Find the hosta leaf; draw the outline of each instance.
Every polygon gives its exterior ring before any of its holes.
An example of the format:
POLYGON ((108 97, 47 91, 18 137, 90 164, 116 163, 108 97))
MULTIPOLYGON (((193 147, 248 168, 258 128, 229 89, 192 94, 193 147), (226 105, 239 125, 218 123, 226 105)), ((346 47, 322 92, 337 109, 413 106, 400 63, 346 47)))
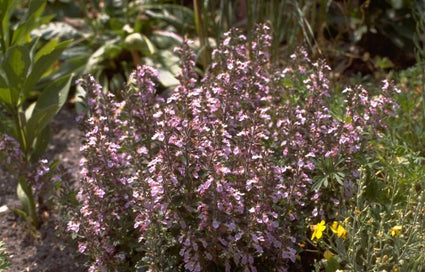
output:
POLYGON ((118 42, 118 40, 114 40, 97 49, 91 56, 88 61, 86 70, 87 72, 91 70, 96 67, 99 67, 103 61, 109 58, 112 58, 116 56, 121 52, 122 48, 114 43, 118 42))
POLYGON ((146 9, 146 14, 151 17, 168 23, 178 29, 181 30, 193 29, 195 24, 193 10, 184 6, 180 5, 170 4, 144 4, 142 8, 146 9))

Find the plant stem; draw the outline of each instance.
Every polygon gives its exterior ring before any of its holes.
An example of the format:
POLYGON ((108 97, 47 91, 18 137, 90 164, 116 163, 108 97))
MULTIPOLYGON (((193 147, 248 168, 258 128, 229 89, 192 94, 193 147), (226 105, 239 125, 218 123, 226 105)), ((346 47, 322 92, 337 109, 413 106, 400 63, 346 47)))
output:
POLYGON ((207 67, 210 62, 209 57, 209 47, 207 37, 203 20, 202 15, 201 6, 200 0, 195 0, 194 3, 194 7, 195 25, 200 41, 202 56, 201 61, 204 68, 205 70, 207 67))

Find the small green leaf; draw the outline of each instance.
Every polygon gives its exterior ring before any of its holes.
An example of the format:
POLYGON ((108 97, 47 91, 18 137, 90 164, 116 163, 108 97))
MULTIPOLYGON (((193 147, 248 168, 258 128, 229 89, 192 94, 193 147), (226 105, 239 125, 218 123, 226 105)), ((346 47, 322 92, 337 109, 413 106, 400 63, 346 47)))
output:
POLYGON ((42 157, 44 155, 48 145, 50 138, 50 125, 47 125, 39 134, 36 138, 35 141, 33 148, 33 152, 31 155, 31 159, 32 161, 36 161, 42 157))
POLYGON ((326 261, 326 266, 325 271, 328 272, 333 272, 337 271, 340 267, 339 263, 338 262, 335 257, 332 257, 326 261))
POLYGON ((345 177, 344 173, 336 173, 335 176, 336 181, 341 185, 344 186, 344 177, 345 177))
POLYGON ((17 195, 23 206, 23 210, 25 213, 30 224, 31 224, 35 227, 38 228, 38 220, 36 212, 36 207, 34 198, 31 186, 28 183, 25 177, 20 175, 17 188, 17 195))
POLYGON ((146 36, 139 33, 132 33, 125 38, 124 43, 125 47, 129 50, 137 50, 141 52, 145 55, 150 55, 154 54, 156 50, 154 45, 152 43, 146 36))

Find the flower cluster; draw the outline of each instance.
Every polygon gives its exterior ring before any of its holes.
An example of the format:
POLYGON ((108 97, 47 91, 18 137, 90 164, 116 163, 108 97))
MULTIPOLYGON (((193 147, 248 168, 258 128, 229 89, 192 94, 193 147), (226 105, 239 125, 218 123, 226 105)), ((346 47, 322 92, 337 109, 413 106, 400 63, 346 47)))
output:
MULTIPOLYGON (((323 219, 328 213, 325 203, 338 203, 342 189, 348 199, 353 188, 350 182, 356 178, 355 154, 365 148, 365 133, 372 128, 385 128, 384 117, 394 105, 385 92, 375 98, 364 92, 348 92, 346 115, 337 116, 332 112, 328 101, 332 94, 326 74, 329 68, 324 61, 312 62, 304 50, 294 55, 290 66, 282 70, 270 65, 268 52, 271 42, 268 25, 259 25, 256 38, 248 43, 245 37, 236 30, 226 34, 223 42, 213 53, 213 64, 200 81, 195 70, 195 56, 186 42, 178 51, 181 58, 180 84, 166 100, 156 96, 154 86, 155 71, 148 67, 139 67, 130 77, 127 88, 118 95, 102 92, 101 87, 88 75, 82 82, 87 92, 88 115, 80 117, 85 136, 82 152, 83 181, 78 197, 82 203, 80 211, 68 226, 80 239, 80 251, 93 257, 92 270, 117 269, 124 265, 166 271, 171 267, 192 271, 206 271, 213 268, 230 271, 242 268, 246 271, 269 268, 274 271, 286 271, 291 263, 296 261, 296 239, 303 236, 295 226, 320 215, 323 219), (322 174, 322 186, 315 186, 314 179, 322 174), (322 187, 329 188, 325 195, 322 187)), ((340 237, 345 238, 344 228, 337 223, 330 228, 340 237)), ((316 227, 312 238, 320 239, 325 227, 324 223, 316 227)))
POLYGON ((138 262, 136 250, 138 235, 133 227, 135 216, 135 201, 143 187, 139 187, 137 192, 133 186, 141 186, 140 181, 146 178, 146 168, 150 151, 154 147, 150 143, 155 129, 152 115, 155 102, 160 100, 155 97, 154 84, 153 80, 156 75, 154 70, 148 67, 139 67, 129 78, 127 92, 122 93, 124 100, 120 101, 111 93, 104 94, 100 85, 96 83, 93 77, 87 76, 80 82, 87 91, 87 114, 79 116, 78 120, 84 133, 84 142, 80 150, 83 156, 80 162, 83 185, 76 196, 82 203, 78 215, 68 223, 68 230, 72 231, 78 236, 82 238, 79 243, 79 252, 97 256, 90 270, 103 269, 110 267, 118 267, 129 262, 132 267, 138 262))
MULTIPOLYGON (((41 198, 47 195, 45 191, 51 189, 53 183, 50 179, 51 170, 48 159, 42 158, 35 162, 29 162, 22 150, 18 141, 14 138, 6 134, 3 135, 0 135, 0 162, 9 172, 14 179, 14 182, 17 183, 20 177, 25 177, 26 181, 31 187, 36 198, 41 198)), ((44 204, 40 202, 39 204, 44 204)))

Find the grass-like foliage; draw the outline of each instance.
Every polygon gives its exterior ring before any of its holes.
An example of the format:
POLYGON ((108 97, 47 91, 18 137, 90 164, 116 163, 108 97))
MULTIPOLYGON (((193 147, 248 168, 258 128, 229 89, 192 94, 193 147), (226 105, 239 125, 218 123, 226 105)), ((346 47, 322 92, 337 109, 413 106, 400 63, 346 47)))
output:
MULTIPOLYGON (((227 33, 224 40, 212 54, 212 66, 201 80, 195 71, 195 56, 186 42, 177 51, 181 58, 180 84, 169 97, 163 98, 155 94, 155 71, 149 67, 139 67, 132 73, 124 90, 117 94, 105 93, 92 76, 86 76, 80 82, 87 93, 87 113, 79 117, 84 134, 81 187, 77 197, 82 205, 67 226, 79 241, 79 251, 91 257, 90 271, 261 271, 286 271, 290 268, 299 270, 297 259, 303 250, 301 243, 322 238, 323 225, 315 226, 313 238, 308 227, 322 221, 342 221, 348 210, 353 209, 359 189, 357 183, 362 174, 358 169, 364 162, 361 155, 374 149, 369 143, 386 129, 385 119, 395 114, 396 105, 390 97, 391 86, 385 82, 379 94, 372 96, 363 87, 347 88, 341 93, 333 93, 327 75, 330 69, 324 61, 313 62, 302 49, 292 55, 286 67, 275 67, 269 63, 271 39, 268 25, 259 25, 250 43, 237 29, 227 33)), ((332 226, 340 238, 346 236, 346 229, 337 225, 332 226)))
POLYGON ((10 263, 8 261, 8 254, 3 251, 5 251, 4 242, 2 241, 0 241, 0 271, 5 271, 10 267, 10 263))

